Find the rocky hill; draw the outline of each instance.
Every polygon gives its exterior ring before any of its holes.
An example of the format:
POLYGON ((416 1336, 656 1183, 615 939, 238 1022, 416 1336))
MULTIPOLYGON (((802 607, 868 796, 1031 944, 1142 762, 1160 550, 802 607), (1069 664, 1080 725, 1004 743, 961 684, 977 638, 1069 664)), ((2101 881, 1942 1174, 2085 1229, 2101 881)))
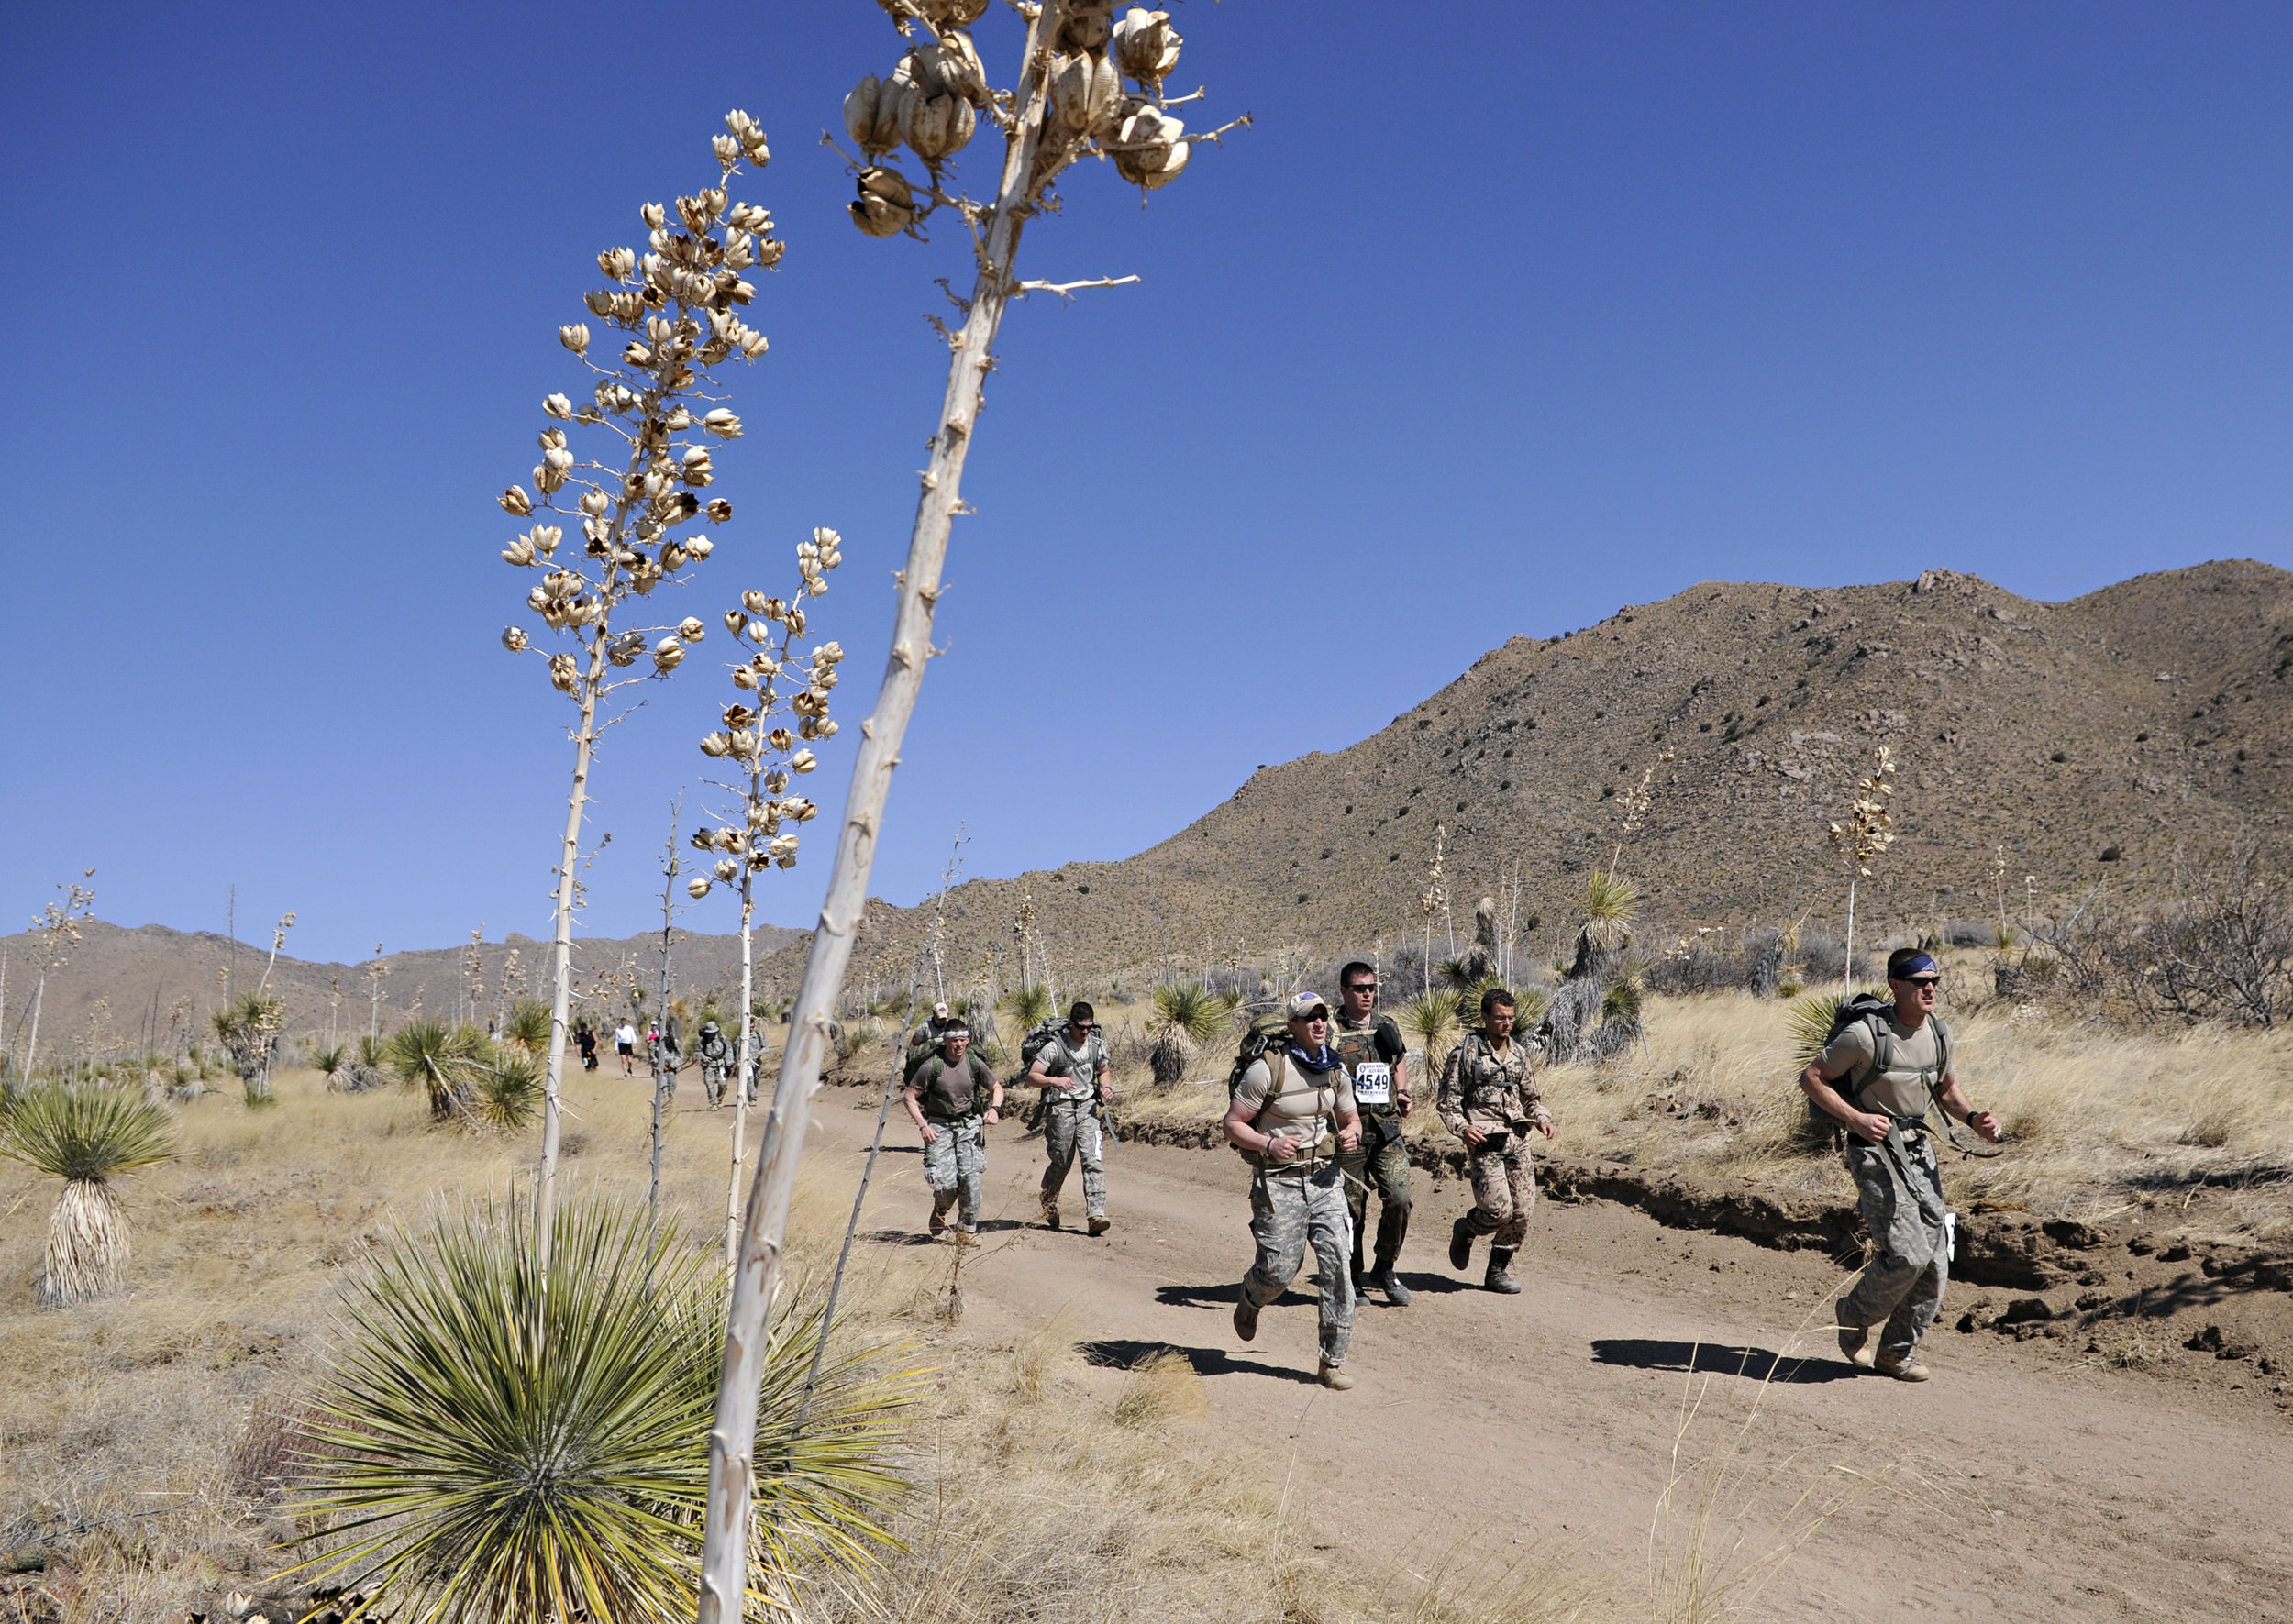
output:
MULTIPOLYGON (((264 981, 268 948, 210 933, 183 933, 155 924, 128 929, 94 919, 46 989, 40 1014, 39 1052, 51 1055, 90 1044, 98 1051, 172 1048, 178 1019, 204 1042, 209 1011, 225 1004, 227 988, 250 991, 264 981)), ((467 946, 386 955, 372 979, 368 966, 305 961, 280 954, 269 987, 286 1001, 288 1035, 364 1033, 371 1018, 385 1033, 413 1011, 482 1023, 515 997, 544 995, 551 945, 515 934, 477 946, 473 967, 467 946)), ((659 937, 575 940, 576 989, 593 992, 607 978, 637 975, 648 992, 658 986, 659 937)), ((671 961, 673 990, 682 997, 732 985, 737 1003, 738 937, 679 932, 671 961)), ((9 964, 1 1043, 20 1064, 28 1031, 38 944, 29 933, 0 938, 9 964)), ((804 934, 782 927, 759 926, 754 948, 760 961, 804 934)))
MULTIPOLYGON (((1516 636, 1383 730, 1346 750, 1261 768, 1229 800, 1165 842, 1120 863, 1074 865, 962 885, 947 899, 943 958, 954 981, 1014 978, 1014 922, 1024 895, 1032 898, 1058 981, 1081 987, 1168 956, 1199 969, 1237 955, 1258 965, 1291 943, 1310 960, 1416 937, 1436 825, 1446 832, 1446 877, 1461 940, 1479 896, 1545 928, 1523 944, 1539 956, 1557 948, 1590 869, 1609 865, 1621 839, 1618 801, 1659 758, 1645 827, 1623 845, 1622 870, 1643 889, 1646 940, 1674 929, 1798 921, 1837 934, 1846 871, 1825 836, 1882 745, 1896 760, 1895 843, 1862 889, 1866 932, 1998 912, 1996 866, 2003 856, 2007 906, 2082 891, 2105 876, 2139 887, 2165 876, 2178 852, 2202 850, 2249 831, 2282 839, 2293 790, 2293 573, 2255 562, 2222 562, 2141 577, 2064 603, 2033 602, 1970 576, 1932 570, 1915 580, 1831 590, 1711 581, 1554 639, 1516 636)), ((854 965, 862 983, 903 985, 927 911, 872 904, 854 965)), ((771 966, 782 991, 792 986, 801 949, 771 966)))

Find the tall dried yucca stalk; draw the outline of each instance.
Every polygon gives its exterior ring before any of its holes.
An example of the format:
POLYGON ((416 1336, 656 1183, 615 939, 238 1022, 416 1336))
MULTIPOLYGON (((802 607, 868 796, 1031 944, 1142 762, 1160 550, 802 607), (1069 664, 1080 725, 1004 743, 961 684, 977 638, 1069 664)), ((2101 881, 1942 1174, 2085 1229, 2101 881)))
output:
MULTIPOLYGON (((768 346, 739 316, 756 293, 742 272, 781 259, 768 210, 729 198, 728 182, 742 160, 760 171, 770 158, 763 133, 745 112, 733 111, 714 145, 720 181, 667 207, 651 202, 640 208, 650 251, 607 248, 596 260, 611 285, 585 295, 591 315, 630 336, 615 359, 598 361, 586 322, 560 326, 559 341, 594 377, 586 402, 552 392, 541 404, 545 416, 609 440, 609 460, 579 458, 563 426, 541 433, 542 461, 532 470, 537 499, 515 483, 497 500, 518 518, 544 511, 576 519, 582 544, 578 558, 554 562, 564 528, 538 522, 502 550, 511 566, 544 571, 526 601, 547 627, 571 645, 548 656, 549 681, 575 702, 574 769, 556 876, 552 1027, 547 1061, 537 1235, 548 1246, 560 1127, 560 1096, 572 989, 571 941, 581 830, 604 699, 627 680, 613 675, 649 657, 652 678, 667 678, 706 629, 698 618, 639 628, 616 627, 615 616, 629 601, 681 580, 714 549, 709 537, 681 529, 698 518, 718 525, 731 517, 730 502, 700 495, 714 480, 711 440, 732 440, 743 432, 712 370, 731 359, 754 360, 768 346)), ((501 638, 513 654, 530 646, 528 632, 513 624, 501 638)))
POLYGON ((976 274, 970 297, 957 301, 961 325, 946 334, 952 359, 904 564, 888 663, 874 712, 865 724, 826 896, 790 1020, 789 1037, 748 1204, 734 1280, 723 1378, 711 1444, 707 1537, 699 1615, 703 1624, 728 1624, 740 1614, 757 1413, 757 1378, 781 1266, 781 1242, 834 1012, 859 922, 892 772, 922 680, 952 520, 964 508, 959 491, 1002 317, 1010 300, 1035 289, 1067 293, 1086 283, 1021 282, 1014 269, 1025 222, 1057 207, 1052 186, 1076 159, 1103 152, 1125 179, 1149 191, 1177 177, 1197 137, 1187 136, 1161 90, 1180 45, 1165 15, 1135 8, 1116 26, 1109 0, 1033 0, 1018 8, 1026 27, 1012 89, 992 88, 968 30, 986 11, 988 0, 883 0, 910 50, 890 83, 863 81, 846 104, 847 131, 863 149, 852 218, 871 236, 907 232, 941 206, 960 216, 976 274), (1000 177, 991 201, 950 194, 946 165, 984 118, 1005 137, 1000 177), (903 141, 925 168, 925 188, 880 160, 903 141))
POLYGON ((724 708, 721 727, 699 741, 703 755, 730 763, 744 775, 727 787, 739 797, 737 815, 694 832, 694 848, 719 853, 710 875, 695 876, 687 888, 695 900, 708 895, 714 879, 737 889, 741 965, 740 1027, 734 1082, 734 1134, 726 1212, 725 1254, 728 1271, 737 1256, 739 1199, 745 1163, 748 1080, 755 1052, 753 946, 754 881, 770 868, 792 869, 799 861, 800 838, 793 827, 815 818, 819 808, 809 798, 787 793, 792 776, 810 774, 818 765, 809 744, 833 737, 839 728, 828 713, 844 650, 833 640, 799 654, 794 642, 809 626, 805 602, 825 595, 828 573, 841 563, 841 538, 834 529, 819 528, 796 547, 797 589, 787 601, 753 590, 743 592, 739 607, 725 612, 725 625, 747 657, 729 669, 732 684, 751 697, 724 708))
MULTIPOLYGON (((21 1075, 28 1079, 35 1061, 45 982, 50 973, 66 966, 70 954, 79 942, 81 923, 91 915, 94 892, 77 882, 61 882, 56 889, 65 893, 62 902, 49 902, 31 928, 36 936, 35 959, 38 969, 27 1047, 21 1075)), ((84 870, 83 878, 92 878, 94 868, 84 870)))
POLYGON ((1895 841, 1886 801, 1894 791, 1890 780, 1894 766, 1889 749, 1883 745, 1877 748, 1874 770, 1858 781, 1846 824, 1833 822, 1829 825, 1829 840, 1849 858, 1850 882, 1846 922, 1843 993, 1853 993, 1853 951, 1858 879, 1873 876, 1869 865, 1895 841))

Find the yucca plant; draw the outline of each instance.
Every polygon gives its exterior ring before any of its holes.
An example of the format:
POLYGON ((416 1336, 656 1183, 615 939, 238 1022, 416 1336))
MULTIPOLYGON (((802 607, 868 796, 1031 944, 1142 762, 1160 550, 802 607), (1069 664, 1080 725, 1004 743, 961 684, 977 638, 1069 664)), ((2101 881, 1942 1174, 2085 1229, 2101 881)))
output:
POLYGON ((347 1043, 316 1045, 309 1054, 312 1066, 327 1079, 327 1087, 334 1088, 337 1075, 350 1059, 350 1047, 347 1043))
MULTIPOLYGON (((545 1265, 529 1203, 482 1204, 439 1212, 422 1239, 401 1231, 386 1240, 344 1309, 348 1340, 313 1408, 306 1512, 327 1519, 328 1552, 297 1572, 343 1578, 399 1620, 433 1624, 558 1624, 572 1618, 662 1624, 692 1617, 708 1474, 708 1436, 723 1356, 726 1292, 713 1255, 651 1221, 643 1206, 590 1198, 559 1204, 545 1265)), ((786 1604, 822 1564, 862 1568, 892 1541, 883 1519, 905 1486, 887 1463, 914 1373, 887 1374, 880 1350, 825 1361, 803 1420, 797 1420, 820 1316, 796 1302, 783 1308, 763 1355, 748 1544, 751 1608, 786 1604)))
POLYGON ((1184 1067, 1202 1045, 1216 1040, 1227 1028, 1231 1011, 1225 1000, 1204 989, 1200 983, 1190 981, 1157 989, 1153 996, 1150 1027, 1157 1034, 1148 1055, 1150 1072, 1158 1087, 1169 1088, 1183 1079, 1184 1067))
POLYGON ((1052 1011, 1051 992, 1046 984, 1030 982, 1016 986, 1004 995, 1002 1007, 1018 1024, 1023 1033, 1035 1027, 1049 1017, 1052 1011))
POLYGON ((514 1003, 502 1034, 503 1043, 517 1046, 531 1055, 545 1055, 550 1040, 551 1007, 547 1001, 536 999, 520 999, 514 1003))
POLYGON ((1402 1004, 1399 1012, 1399 1024, 1405 1034, 1413 1039, 1425 1055, 1428 1071, 1437 1074, 1457 1031, 1457 1008, 1456 995, 1448 993, 1425 993, 1402 1004))
POLYGON ((262 990, 240 995, 212 1017, 214 1031, 225 1048, 233 1070, 242 1080, 245 1101, 251 1108, 275 1103, 270 1081, 285 1019, 283 1000, 262 990))
POLYGON ((1844 991, 1811 993, 1795 1000, 1789 1007, 1787 1021, 1791 1040, 1796 1068, 1802 1071, 1815 1061, 1827 1044, 1833 1021, 1850 995, 1844 991))
POLYGON ((136 1094, 106 1087, 50 1084, 24 1089, 7 1099, 0 1118, 0 1154, 66 1182, 50 1219, 44 1269, 37 1288, 43 1306, 63 1307, 123 1290, 130 1250, 125 1210, 108 1181, 116 1176, 168 1159, 173 1155, 173 1119, 164 1108, 136 1094))
POLYGON ((471 1076, 471 1110, 477 1120, 490 1126, 506 1131, 521 1130, 533 1121, 543 1101, 545 1082, 542 1055, 522 1046, 504 1044, 490 1045, 487 1056, 475 1066, 471 1076))
POLYGON ((1636 887, 1611 870, 1595 870, 1588 882, 1585 899, 1585 930, 1602 947, 1612 948, 1622 944, 1637 914, 1639 896, 1636 887))
POLYGON ((436 1019, 419 1019, 408 1022, 382 1044, 381 1053, 383 1067, 402 1084, 425 1091, 433 1121, 446 1121, 471 1105, 482 1074, 494 1061, 492 1046, 482 1033, 469 1025, 451 1027, 436 1019))

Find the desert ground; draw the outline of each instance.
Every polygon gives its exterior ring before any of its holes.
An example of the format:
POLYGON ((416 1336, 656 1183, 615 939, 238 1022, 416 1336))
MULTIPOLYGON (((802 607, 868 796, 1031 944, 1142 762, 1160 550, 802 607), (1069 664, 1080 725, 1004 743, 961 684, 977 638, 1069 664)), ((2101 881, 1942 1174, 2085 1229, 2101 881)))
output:
MULTIPOLYGON (((809 1605, 823 1618, 1667 1618, 2293 1617, 2292 1298, 2255 1258, 2283 1250, 2278 1187, 2221 1168, 2273 1165, 2272 1049, 2158 1042, 2080 1085, 2086 1033, 2065 1029, 2022 1085, 1994 1046, 1991 1095, 2034 1135, 2040 1097, 2117 1122, 2121 1153, 2146 1131, 2167 1171, 2133 1189, 2096 1161, 2077 1179, 1962 1162, 1946 1172, 1955 1199, 2082 1226, 2070 1273, 2043 1290, 1954 1282, 1923 1386, 1855 1375, 1835 1355, 1827 1311, 1853 1257, 1662 1223, 1625 1200, 1546 1199, 1533 1221, 1519 1298, 1496 1298, 1447 1269, 1441 1243, 1467 1193, 1428 1141, 1404 1275, 1415 1306, 1362 1305, 1346 1393, 1314 1385, 1313 1287, 1302 1278, 1242 1347, 1229 1320, 1247 1258, 1245 1166, 1228 1151, 1145 1143, 1138 1131, 1205 1121, 1213 1089, 1125 1093, 1135 1137, 1109 1153, 1114 1230, 1097 1241, 1035 1221, 1041 1140, 1015 1121, 993 1132, 987 1230, 976 1251, 929 1243, 914 1133, 896 1112, 858 1229, 843 1336, 923 1375, 906 1433, 905 1548, 871 1574, 824 1577, 809 1605), (2132 1102, 2175 1084, 2177 1065, 2247 1079, 2234 1123, 2143 1120, 2132 1102)), ((35 1305, 50 1183, 14 1166, 0 1174, 0 1359, 21 1375, 0 1400, 7 1619, 219 1617, 235 1591, 275 1621, 307 1604, 278 1574, 299 1559, 294 1420, 344 1334, 331 1316, 375 1238, 450 1199, 515 1188, 531 1172, 523 1138, 430 1127, 420 1100, 397 1088, 342 1096, 295 1072, 268 1111, 218 1094, 182 1109, 179 1158, 121 1182, 137 1245, 129 1296, 59 1314, 35 1305)), ((1656 1002, 1648 1052, 1630 1065, 1550 1077, 1565 1127, 1549 1166, 1559 1187, 1590 1188, 1586 1169, 1700 1168, 1708 1181, 1822 1204, 1835 1175, 1776 1154, 1762 1102, 1723 1103, 1772 1065, 1755 1041, 1726 1058, 1744 1011, 1725 1000, 1656 1002)), ((792 1253, 815 1283, 832 1267, 880 1101, 886 1049, 858 1049, 821 1099, 792 1253)), ((607 1063, 570 1093, 575 1185, 642 1195, 648 1088, 607 1063)), ((723 1229, 727 1115, 705 1111, 690 1072, 670 1120, 665 1206, 700 1245, 723 1229)))

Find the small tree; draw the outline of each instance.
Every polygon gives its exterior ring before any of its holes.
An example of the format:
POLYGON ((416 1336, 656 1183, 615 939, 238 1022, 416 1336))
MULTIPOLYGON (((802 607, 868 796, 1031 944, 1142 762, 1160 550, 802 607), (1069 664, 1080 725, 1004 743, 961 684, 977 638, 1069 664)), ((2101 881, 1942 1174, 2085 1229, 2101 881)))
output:
MULTIPOLYGON (((699 518, 718 525, 731 517, 730 502, 700 494, 714 480, 712 444, 742 433, 713 370, 732 359, 755 360, 768 342, 740 317, 757 292, 742 273, 781 259, 768 210, 732 200, 726 187, 742 160, 760 171, 770 157, 763 132, 745 112, 733 111, 714 145, 720 182, 676 201, 674 212, 654 202, 640 209, 649 251, 611 247, 596 261, 611 285, 585 295, 591 315, 629 336, 615 359, 593 359, 591 327, 581 321, 559 327, 559 341, 593 376, 585 401, 553 392, 541 403, 544 416, 607 441, 611 459, 580 459, 563 425, 543 430, 533 495, 513 483, 497 501, 514 517, 557 513, 576 523, 582 543, 578 558, 557 561, 564 527, 537 522, 501 553, 511 566, 543 571, 526 604, 568 646, 548 656, 548 680, 575 704, 573 777, 556 872, 551 1033, 547 1059, 537 1236, 548 1247, 560 1128, 560 1096, 572 990, 571 935, 582 825, 604 702, 625 681, 615 675, 649 657, 651 677, 667 678, 706 631, 699 618, 635 629, 620 624, 623 608, 685 575, 714 550, 711 539, 684 528, 699 518)), ((533 639, 515 624, 501 638, 511 653, 525 652, 533 639)))
POLYGON ((735 1065, 733 1146, 726 1212, 726 1261, 729 1271, 737 1254, 740 1187, 745 1165, 749 1072, 759 1046, 754 1022, 753 924, 756 878, 771 868, 791 869, 799 862, 798 826, 817 817, 818 806, 807 797, 787 793, 792 778, 814 771, 818 761, 809 745, 833 737, 838 727, 828 713, 845 651, 833 640, 799 653, 795 640, 808 629, 807 600, 817 601, 828 591, 827 574, 841 563, 841 539, 836 531, 820 527, 794 550, 799 584, 787 601, 752 589, 724 617, 726 628, 747 657, 730 668, 731 682, 745 696, 723 709, 720 727, 699 741, 703 756, 732 764, 741 777, 723 786, 737 797, 737 812, 692 837, 696 849, 718 853, 710 874, 692 878, 687 889, 695 900, 707 896, 714 881, 735 888, 739 906, 741 1022, 735 1065))
POLYGON ((1854 982, 1853 960, 1857 884, 1860 878, 1873 877, 1869 865, 1894 842, 1891 821, 1886 803, 1893 792, 1891 751, 1885 745, 1877 748, 1874 770, 1858 781, 1846 824, 1831 823, 1828 835, 1834 847, 1846 855, 1851 871, 1846 918, 1843 996, 1852 993, 1854 982))
POLYGON ((941 207, 959 217, 975 275, 970 296, 955 301, 961 325, 946 334, 951 356, 947 384, 933 430, 881 687, 856 759, 833 869, 797 999, 743 1226, 711 1454, 707 1544, 700 1603, 702 1624, 729 1624, 740 1612, 756 1421, 755 1382, 781 1270, 781 1240, 835 1011, 862 911, 891 780, 927 659, 950 529, 963 505, 960 487, 1002 315, 1012 299, 1037 290, 1067 294, 1091 282, 1025 282, 1014 273, 1024 225, 1058 207, 1054 186, 1072 162, 1101 154, 1142 192, 1165 186, 1185 169, 1191 142, 1217 139, 1220 130, 1190 137, 1162 89, 1181 44, 1166 14, 1135 7, 1115 24, 1110 0, 1047 0, 1020 8, 1025 28, 1012 89, 993 88, 969 34, 988 0, 885 0, 908 51, 889 79, 864 78, 845 103, 846 131, 861 149, 852 220, 870 236, 912 234, 941 207), (991 200, 951 194, 947 166, 984 118, 1005 137, 1000 176, 991 200), (924 186, 884 160, 903 142, 924 168, 924 186))
POLYGON ((44 1307, 64 1307, 124 1290, 130 1243, 125 1210, 109 1179, 172 1156, 173 1121, 164 1108, 127 1091, 106 1087, 52 1084, 30 1088, 11 1103, 0 1121, 0 1154, 66 1182, 51 1215, 44 1266, 37 1290, 44 1307))

